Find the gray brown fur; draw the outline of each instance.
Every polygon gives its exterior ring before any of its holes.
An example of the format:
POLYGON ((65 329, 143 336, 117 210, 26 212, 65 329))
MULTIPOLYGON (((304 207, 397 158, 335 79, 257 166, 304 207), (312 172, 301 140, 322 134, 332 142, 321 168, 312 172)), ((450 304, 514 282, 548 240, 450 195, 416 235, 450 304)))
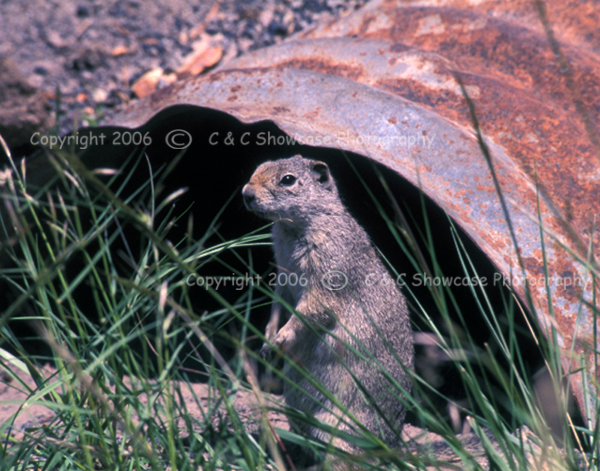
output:
MULTIPOLYGON (((378 362, 408 392, 412 386, 407 370, 413 370, 413 343, 408 311, 403 295, 378 257, 366 233, 345 208, 326 164, 296 155, 292 158, 262 163, 242 191, 247 208, 262 217, 275 222, 272 233, 276 261, 279 273, 298 275, 299 284, 278 285, 275 292, 285 303, 275 302, 266 331, 267 342, 263 347, 263 354, 276 347, 319 380, 362 424, 393 448, 399 444, 405 408, 395 394, 399 394, 377 367, 378 362), (296 311, 279 330, 280 317, 287 312, 285 302, 296 311), (360 382, 374 401, 366 401, 355 381, 360 382), (393 428, 388 427, 371 402, 376 403, 393 428), (364 361, 346 346, 351 346, 370 360, 364 361)), ((299 372, 286 361, 285 374, 291 381, 284 386, 284 394, 287 404, 341 430, 352 432, 353 422, 346 418, 350 425, 340 422, 338 409, 299 372), (291 385, 298 385, 327 406, 322 407, 291 385)), ((316 428, 297 423, 298 427, 305 433, 327 441, 332 437, 316 428)), ((334 437, 334 445, 351 452, 357 452, 348 442, 334 437)))

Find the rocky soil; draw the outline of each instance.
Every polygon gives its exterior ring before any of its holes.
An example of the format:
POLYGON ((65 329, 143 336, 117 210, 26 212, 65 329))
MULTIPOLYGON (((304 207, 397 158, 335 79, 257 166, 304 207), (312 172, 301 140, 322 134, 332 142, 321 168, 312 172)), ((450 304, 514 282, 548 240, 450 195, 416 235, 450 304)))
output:
POLYGON ((250 0, 242 2, 231 0, 199 1, 175 0, 168 2, 153 0, 143 2, 136 0, 121 1, 79 0, 6 0, 0 3, 0 22, 3 26, 3 36, 0 42, 0 133, 16 156, 31 152, 32 135, 37 131, 52 131, 62 134, 76 127, 99 124, 136 99, 181 78, 203 73, 248 51, 274 44, 321 21, 349 13, 364 4, 368 0, 250 0))

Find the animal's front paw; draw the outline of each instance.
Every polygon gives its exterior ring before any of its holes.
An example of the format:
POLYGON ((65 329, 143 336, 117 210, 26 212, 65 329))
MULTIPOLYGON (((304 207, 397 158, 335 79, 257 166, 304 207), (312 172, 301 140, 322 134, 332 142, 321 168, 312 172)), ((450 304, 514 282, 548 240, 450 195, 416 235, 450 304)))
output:
POLYGON ((270 362, 272 357, 273 352, 273 348, 271 344, 265 342, 262 347, 260 351, 260 355, 261 355, 263 359, 270 362))
POLYGON ((260 351, 260 355, 267 361, 271 361, 275 350, 281 348, 283 344, 281 338, 278 334, 266 335, 266 341, 264 342, 260 351))
POLYGON ((269 361, 275 351, 279 350, 283 355, 290 348, 293 343, 295 336, 294 332, 290 329, 286 329, 284 325, 275 336, 272 340, 267 339, 267 342, 264 343, 260 351, 260 353, 264 359, 269 361))

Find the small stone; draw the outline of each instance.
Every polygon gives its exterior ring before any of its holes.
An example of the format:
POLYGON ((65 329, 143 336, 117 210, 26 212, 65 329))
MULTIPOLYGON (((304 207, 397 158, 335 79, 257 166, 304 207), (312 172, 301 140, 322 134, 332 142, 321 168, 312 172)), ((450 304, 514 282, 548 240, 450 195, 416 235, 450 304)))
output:
POLYGON ((160 44, 159 40, 157 38, 151 37, 145 37, 147 38, 143 38, 139 41, 143 44, 147 46, 156 46, 160 44))
POLYGON ((189 36, 187 32, 183 31, 182 30, 179 34, 178 39, 179 44, 184 45, 186 45, 187 44, 189 40, 189 36))
POLYGON ((46 38, 49 44, 54 47, 59 49, 62 48, 66 47, 69 45, 68 41, 64 40, 60 35, 59 33, 53 30, 51 30, 47 32, 46 38))
POLYGON ((137 97, 142 98, 151 94, 156 90, 160 80, 163 75, 163 70, 160 66, 146 73, 136 80, 136 81, 131 88, 134 93, 137 97))
POLYGON ((176 73, 167 73, 169 74, 164 74, 161 78, 160 82, 164 82, 165 84, 169 85, 176 81, 177 79, 178 78, 176 73))
POLYGON ((114 57, 118 57, 124 55, 129 54, 135 51, 135 48, 130 48, 124 45, 117 45, 112 49, 111 54, 114 57))
POLYGON ((177 70, 177 74, 180 78, 190 76, 198 75, 206 69, 218 63, 223 54, 223 49, 219 46, 211 46, 213 40, 207 35, 203 35, 201 41, 196 41, 193 45, 194 51, 184 58, 183 65, 177 70))
POLYGON ((108 92, 103 89, 95 89, 92 93, 92 98, 94 102, 99 103, 103 103, 108 97, 108 92))

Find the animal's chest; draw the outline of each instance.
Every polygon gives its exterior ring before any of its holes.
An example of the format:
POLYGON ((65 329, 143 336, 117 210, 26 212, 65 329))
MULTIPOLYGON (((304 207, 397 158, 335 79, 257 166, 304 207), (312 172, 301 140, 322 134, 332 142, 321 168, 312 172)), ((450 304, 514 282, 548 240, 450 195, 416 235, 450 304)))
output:
POLYGON ((311 257, 312 254, 309 247, 302 241, 285 237, 279 237, 275 242, 275 250, 276 262, 278 267, 277 284, 283 287, 292 297, 297 302, 310 284, 314 275, 314 262, 311 257))
POLYGON ((301 258, 294 257, 294 253, 289 253, 282 254, 282 257, 278 257, 278 265, 277 284, 283 287, 289 294, 295 302, 298 302, 302 295, 308 283, 307 273, 306 273, 304 260, 301 258))

